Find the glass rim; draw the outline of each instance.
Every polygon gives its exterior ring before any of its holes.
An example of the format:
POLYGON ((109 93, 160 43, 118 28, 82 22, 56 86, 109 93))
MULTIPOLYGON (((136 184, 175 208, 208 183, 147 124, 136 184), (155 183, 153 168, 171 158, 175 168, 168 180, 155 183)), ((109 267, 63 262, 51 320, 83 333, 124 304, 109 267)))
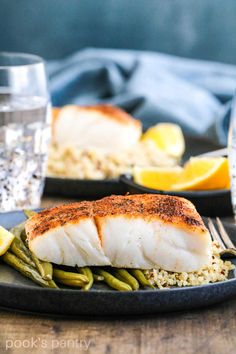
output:
POLYGON ((35 66, 40 64, 44 64, 44 60, 40 56, 33 54, 21 52, 14 52, 0 51, 0 70, 8 70, 14 68, 19 68, 19 69, 24 67, 35 66), (24 61, 25 59, 25 62, 12 64, 6 65, 2 65, 1 62, 1 58, 17 59, 24 61), (28 59, 28 63, 27 61, 28 59))

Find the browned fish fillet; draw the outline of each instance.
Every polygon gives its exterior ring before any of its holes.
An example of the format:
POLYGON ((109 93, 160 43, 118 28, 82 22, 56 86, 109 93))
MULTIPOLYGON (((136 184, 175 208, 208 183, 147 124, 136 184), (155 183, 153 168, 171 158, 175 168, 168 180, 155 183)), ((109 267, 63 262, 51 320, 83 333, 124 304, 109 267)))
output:
POLYGON ((136 145, 140 138, 142 133, 142 127, 141 122, 135 119, 130 115, 117 107, 108 105, 80 106, 71 105, 58 109, 53 109, 52 132, 53 142, 58 145, 63 146, 73 146, 81 149, 94 148, 103 150, 108 152, 131 148, 136 145))
POLYGON ((211 243, 210 236, 201 218, 190 201, 185 199, 171 196, 146 194, 145 195, 111 196, 92 202, 82 202, 59 206, 39 213, 26 222, 26 230, 30 247, 40 259, 67 265, 111 265, 116 267, 139 268, 145 269, 160 268, 172 271, 191 271, 196 270, 209 263, 211 254, 211 243))

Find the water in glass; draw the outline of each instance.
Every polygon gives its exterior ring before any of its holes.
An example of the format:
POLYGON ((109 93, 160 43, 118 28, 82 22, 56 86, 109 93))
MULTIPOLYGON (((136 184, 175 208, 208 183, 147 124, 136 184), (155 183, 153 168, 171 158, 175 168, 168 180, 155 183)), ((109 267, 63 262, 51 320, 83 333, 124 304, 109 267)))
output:
POLYGON ((45 166, 47 153, 47 149, 50 133, 49 121, 47 117, 49 116, 49 108, 48 99, 41 97, 16 94, 12 94, 1 89, 0 92, 0 205, 1 211, 5 211, 30 207, 39 207, 43 186, 43 179, 45 172, 45 166))

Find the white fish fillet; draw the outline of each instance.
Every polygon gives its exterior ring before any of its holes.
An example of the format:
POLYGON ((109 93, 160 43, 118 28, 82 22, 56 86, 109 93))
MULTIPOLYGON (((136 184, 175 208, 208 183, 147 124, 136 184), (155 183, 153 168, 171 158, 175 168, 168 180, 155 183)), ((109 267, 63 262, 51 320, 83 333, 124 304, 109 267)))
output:
POLYGON ((64 106, 57 114, 53 120, 53 142, 61 146, 66 145, 74 146, 83 149, 89 149, 93 148, 100 149, 106 152, 110 152, 125 149, 129 149, 136 145, 140 138, 142 133, 142 127, 140 122, 134 119, 125 112, 116 107, 105 105, 98 105, 96 106, 64 106))
POLYGON ((70 266, 78 265, 79 267, 109 265, 117 267, 148 269, 159 268, 170 271, 183 272, 195 271, 209 264, 211 259, 211 239, 209 233, 205 227, 201 218, 191 203, 184 199, 176 197, 157 195, 135 195, 131 196, 112 196, 93 202, 85 202, 69 204, 43 211, 27 221, 26 230, 30 249, 42 260, 70 266))

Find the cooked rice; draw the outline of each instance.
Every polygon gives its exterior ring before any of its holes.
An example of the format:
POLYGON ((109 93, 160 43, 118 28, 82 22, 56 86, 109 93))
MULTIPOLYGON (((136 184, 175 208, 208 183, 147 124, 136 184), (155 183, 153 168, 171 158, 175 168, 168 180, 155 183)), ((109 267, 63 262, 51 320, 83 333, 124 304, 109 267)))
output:
POLYGON ((165 271, 160 269, 146 270, 145 273, 150 282, 154 285, 161 289, 165 288, 169 288, 175 286, 179 287, 190 286, 196 286, 225 280, 229 277, 229 272, 236 267, 229 261, 225 261, 220 258, 220 253, 221 249, 217 243, 213 242, 212 247, 213 254, 212 255, 212 261, 210 265, 205 267, 198 271, 189 273, 185 272, 180 273, 165 271))
POLYGON ((173 158, 160 151, 156 148, 154 143, 150 141, 140 142, 132 150, 121 150, 114 153, 109 153, 96 149, 90 149, 84 150, 70 146, 59 147, 55 145, 52 145, 49 152, 48 168, 47 173, 50 176, 84 179, 98 179, 117 178, 120 174, 131 172, 134 166, 173 166, 177 164, 177 161, 173 158))

